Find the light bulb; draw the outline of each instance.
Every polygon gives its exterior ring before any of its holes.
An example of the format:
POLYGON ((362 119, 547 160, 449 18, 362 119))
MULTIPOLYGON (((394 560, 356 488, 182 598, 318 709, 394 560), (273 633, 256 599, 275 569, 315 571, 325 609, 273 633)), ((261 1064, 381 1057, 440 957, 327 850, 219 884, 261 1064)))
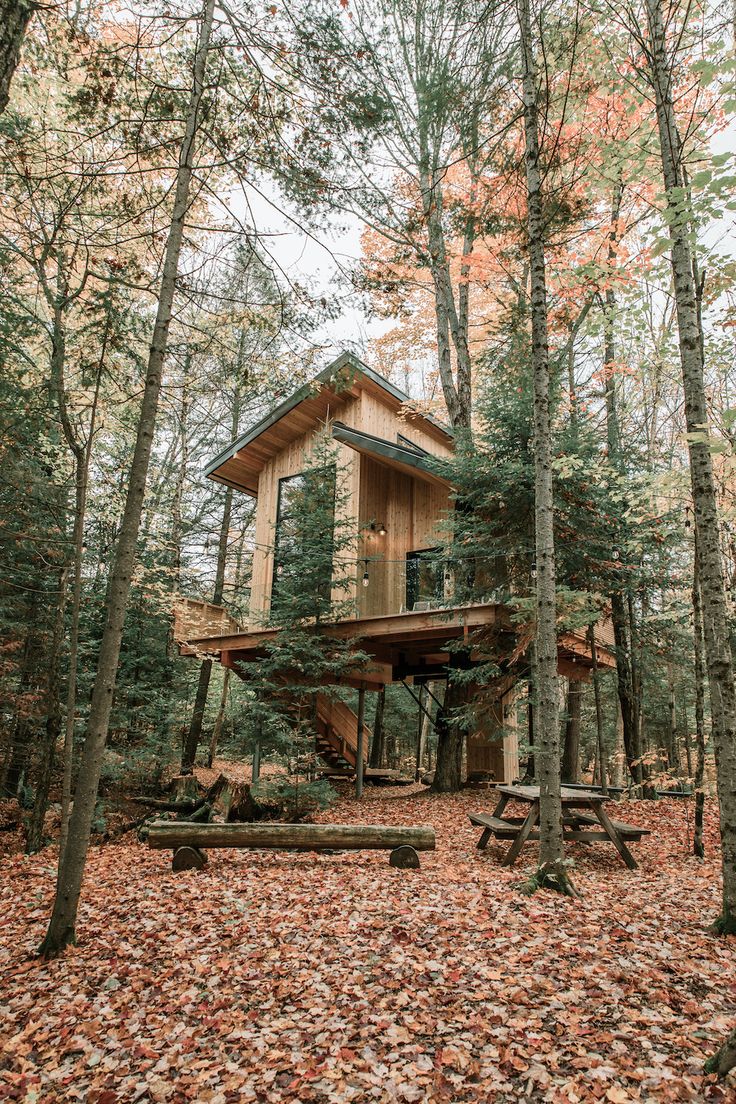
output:
POLYGON ((369 574, 367 570, 363 573, 362 582, 363 587, 368 587, 370 579, 369 578, 369 574))

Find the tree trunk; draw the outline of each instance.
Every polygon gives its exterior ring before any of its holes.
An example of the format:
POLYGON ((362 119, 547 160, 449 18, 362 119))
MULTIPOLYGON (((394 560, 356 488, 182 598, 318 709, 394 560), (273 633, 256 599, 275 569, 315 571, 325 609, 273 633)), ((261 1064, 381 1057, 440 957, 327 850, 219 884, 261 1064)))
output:
POLYGON ((668 767, 678 776, 681 771, 678 743, 676 699, 673 670, 670 663, 668 670, 668 706, 667 751, 668 767))
MULTIPOLYGON (((205 659, 201 665, 193 713, 188 733, 183 748, 181 767, 182 773, 192 773, 201 736, 212 669, 212 660, 205 659)), ((215 582, 213 592, 213 603, 217 605, 222 602, 226 569, 233 496, 232 488, 228 487, 225 493, 223 511, 218 540, 218 550, 215 582)), ((237 437, 239 418, 239 403, 237 395, 234 402, 231 431, 233 439, 237 437)))
POLYGON ((695 283, 691 236, 694 224, 683 198, 687 193, 682 160, 682 148, 672 97, 673 77, 660 0, 647 0, 648 52, 649 77, 654 91, 660 153, 668 210, 667 220, 683 383, 702 606, 705 649, 707 663, 720 813, 723 883, 722 911, 715 926, 722 932, 736 932, 736 696, 723 567, 720 549, 716 490, 713 473, 708 411, 705 392, 703 352, 698 316, 698 295, 695 283))
POLYGON ((47 659, 48 673, 46 692, 46 716, 45 731, 35 790, 34 803, 26 843, 26 853, 30 854, 40 850, 43 844, 43 826, 48 804, 48 799, 56 747, 61 732, 62 720, 60 695, 61 685, 61 664, 64 639, 64 628, 68 570, 66 565, 59 573, 58 599, 51 644, 51 649, 47 659))
POLYGON ((72 598, 69 619, 69 649, 62 771, 61 820, 59 847, 59 865, 66 845, 71 805, 78 664, 84 549, 84 529, 91 460, 101 383, 110 331, 110 317, 108 313, 103 335, 86 443, 78 442, 68 416, 63 361, 58 364, 56 374, 56 390, 60 419, 66 440, 74 458, 75 484, 75 498, 72 543, 73 566, 72 573, 72 598))
POLYGON ((419 780, 423 774, 429 736, 432 725, 431 715, 432 711, 432 701, 430 695, 435 693, 436 683, 432 682, 421 689, 424 691, 423 700, 425 711, 421 712, 419 720, 419 736, 417 748, 417 757, 415 769, 415 780, 419 780))
POLYGON ((207 758, 207 766, 211 768, 217 751, 222 731, 228 695, 230 676, 230 668, 225 668, 223 678, 221 697, 217 715, 214 724, 209 748, 207 758))
POLYGON ((704 789, 706 740, 705 735, 705 692, 706 670, 703 636, 702 603, 698 578, 698 558, 696 547, 692 596, 694 616, 694 658, 695 692, 696 757, 696 769, 694 779, 695 805, 693 849, 698 858, 704 858, 703 826, 705 797, 704 789))
POLYGON ((591 623, 588 635, 590 644, 592 667, 592 677, 594 692, 596 719, 596 741, 599 784, 604 795, 608 793, 606 760, 603 733, 603 721, 599 674, 597 659, 597 647, 595 637, 595 626, 591 623))
POLYGON ((611 781, 613 787, 623 787, 624 783, 624 777, 623 766, 625 759, 625 754, 623 736, 623 728, 620 704, 617 710, 616 739, 616 745, 614 761, 614 767, 611 781))
POLYGON ((451 658, 446 690, 442 706, 438 709, 435 720, 435 728, 437 735, 437 751, 434 777, 430 788, 432 792, 459 792, 462 787, 462 760, 465 735, 465 726, 456 715, 456 710, 461 709, 467 702, 466 686, 452 677, 452 671, 467 665, 467 658, 458 653, 451 658))
POLYGON ((736 1065, 736 1027, 730 1034, 718 1052, 705 1063, 704 1068, 705 1073, 717 1073, 719 1077, 724 1078, 736 1065))
POLYGON ((0 115, 4 112, 9 101, 9 93, 11 81, 18 63, 23 42, 29 22, 38 5, 27 0, 0 0, 0 115))
POLYGON ((536 570, 536 665, 538 710, 535 719, 535 764, 540 786, 540 836, 539 873, 541 880, 565 892, 572 892, 564 863, 562 821, 557 680, 556 601, 550 399, 550 379, 547 322, 547 302, 542 179, 539 162, 539 143, 536 66, 529 5, 529 0, 517 0, 523 73, 523 100, 527 202, 527 227, 530 268, 530 291, 534 393, 535 540, 536 570))
POLYGON ((38 597, 32 594, 27 613, 29 629, 25 641, 19 675, 18 695, 19 703, 16 709, 11 735, 9 753, 6 764, 0 796, 19 798, 21 786, 26 772, 32 729, 31 719, 23 702, 23 696, 36 691, 36 680, 39 670, 39 644, 37 636, 38 597))
POLYGON ((385 686, 382 686, 377 695, 373 732, 369 760, 369 768, 378 769, 382 766, 383 761, 384 743, 384 732, 383 721, 385 706, 385 686))
POLYGON ((534 747, 535 737, 535 668, 534 647, 533 643, 530 649, 530 658, 531 668, 527 688, 527 734, 528 752, 525 773, 523 781, 527 783, 533 782, 535 778, 534 747))
POLYGON ((181 764, 181 774, 192 774, 202 730, 213 663, 212 659, 204 659, 201 663, 192 716, 188 732, 183 744, 181 764))
POLYGON ((115 686, 126 609, 136 557, 136 548, 151 452, 186 216, 189 208, 195 145, 204 88, 204 76, 213 18, 214 0, 206 0, 194 64, 193 85, 188 108, 185 132, 180 151, 172 216, 165 254, 160 293, 123 516, 112 568, 104 631, 101 642, 84 747, 66 845, 60 860, 55 900, 48 932, 39 952, 46 958, 54 958, 76 939, 75 925, 115 686))
POLYGON ((564 782, 578 783, 580 779, 579 768, 579 750, 581 715, 582 684, 579 680, 569 680, 568 685, 565 732, 561 771, 561 777, 564 782))
MULTIPOLYGON (((641 759, 641 745, 635 698, 634 659, 627 604, 623 592, 617 591, 611 595, 611 613, 616 651, 617 684, 626 760, 632 780, 636 786, 641 786, 644 777, 641 759)), ((604 309, 604 367, 607 445, 609 462, 620 475, 625 471, 621 445, 616 384, 616 362, 615 323, 617 307, 615 291, 610 285, 606 290, 604 309)), ((620 178, 615 185, 611 211, 608 247, 608 263, 612 270, 615 263, 618 226, 622 195, 622 186, 620 178)))

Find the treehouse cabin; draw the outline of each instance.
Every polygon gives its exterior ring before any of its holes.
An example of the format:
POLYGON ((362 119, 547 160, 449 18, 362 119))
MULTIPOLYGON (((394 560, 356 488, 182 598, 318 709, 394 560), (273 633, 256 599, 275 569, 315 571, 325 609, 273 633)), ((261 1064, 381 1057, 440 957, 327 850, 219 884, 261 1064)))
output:
MULTIPOLYGON (((452 488, 438 461, 453 455, 453 432, 430 415, 412 409, 407 396, 352 355, 343 354, 311 383, 303 387, 219 454, 205 471, 209 477, 257 499, 249 614, 245 625, 236 627, 205 602, 197 623, 207 631, 198 631, 191 602, 179 606, 176 635, 187 654, 214 655, 246 679, 248 664, 257 662, 268 639, 279 631, 272 623, 284 578, 298 579, 299 565, 289 555, 298 545, 299 520, 310 507, 315 469, 312 458, 327 434, 332 441, 330 464, 316 470, 343 490, 333 496, 336 514, 324 527, 327 541, 338 525, 352 527, 354 539, 348 552, 335 541, 332 578, 324 580, 342 614, 320 627, 325 634, 355 640, 362 653, 371 656, 339 681, 356 688, 376 690, 391 682, 405 681, 409 687, 447 678, 451 640, 468 639, 471 661, 481 659, 474 642, 481 633, 484 657, 492 653, 501 673, 492 686, 479 687, 477 731, 467 737, 466 774, 509 782, 518 776, 518 753, 513 711, 514 687, 525 672, 526 642, 512 623, 509 608, 494 602, 492 591, 476 604, 453 606, 451 574, 433 552, 440 544, 443 521, 451 504, 452 488)), ((331 766, 356 766, 357 717, 347 706, 326 697, 318 703, 321 755, 331 766)), ((559 639, 559 671, 575 679, 588 677, 591 655, 584 634, 567 633, 559 639)), ((614 665, 608 642, 600 639, 597 660, 603 666, 614 665)))

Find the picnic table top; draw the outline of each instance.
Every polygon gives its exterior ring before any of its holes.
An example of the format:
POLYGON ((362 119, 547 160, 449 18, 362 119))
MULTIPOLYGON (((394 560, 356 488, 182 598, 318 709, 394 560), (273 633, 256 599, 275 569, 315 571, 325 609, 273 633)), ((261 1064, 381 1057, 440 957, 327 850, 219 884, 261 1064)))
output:
MULTIPOLYGON (((610 801, 609 797, 596 792, 562 787, 561 792, 562 805, 592 805, 610 801)), ((536 785, 502 785, 497 787, 498 791, 515 799, 531 803, 538 800, 540 796, 540 787, 536 785)))

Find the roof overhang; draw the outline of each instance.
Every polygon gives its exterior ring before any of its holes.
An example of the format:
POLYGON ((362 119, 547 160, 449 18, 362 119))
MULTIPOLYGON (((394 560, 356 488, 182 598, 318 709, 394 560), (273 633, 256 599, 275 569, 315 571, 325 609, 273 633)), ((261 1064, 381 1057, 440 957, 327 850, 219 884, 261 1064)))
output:
POLYGON ((333 422, 332 427, 333 438, 362 454, 371 458, 383 465, 409 476, 446 489, 451 487, 451 482, 441 475, 433 458, 403 446, 348 427, 339 422, 333 422))
MULTIPOLYGON (((205 476, 257 497, 259 474, 268 461, 293 441, 333 416, 345 402, 365 391, 380 396, 397 410, 410 400, 406 394, 371 369, 351 353, 343 353, 309 383, 304 385, 214 458, 205 469, 205 476)), ((408 411, 408 421, 417 420, 427 432, 446 446, 454 444, 453 431, 429 415, 408 411)))

